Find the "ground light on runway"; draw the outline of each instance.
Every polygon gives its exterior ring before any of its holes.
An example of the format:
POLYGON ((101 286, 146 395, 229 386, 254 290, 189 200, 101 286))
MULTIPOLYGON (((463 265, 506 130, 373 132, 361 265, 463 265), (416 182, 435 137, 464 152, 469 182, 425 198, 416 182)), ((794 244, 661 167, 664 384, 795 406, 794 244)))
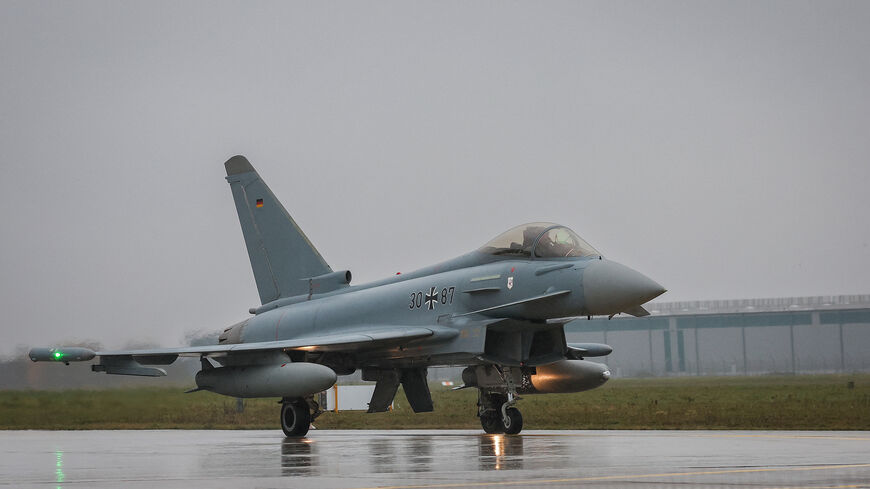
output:
POLYGON ((318 430, 303 439, 286 439, 273 431, 10 431, 0 432, 0 487, 108 488, 123 487, 185 488, 206 486, 243 488, 292 487, 302 489, 400 489, 508 487, 584 488, 623 487, 775 487, 779 488, 870 487, 870 432, 602 431, 533 431, 519 436, 491 435, 461 430, 354 431, 318 430))
POLYGON ((62 483, 64 483, 65 479, 63 468, 63 451, 59 450, 55 450, 56 465, 56 482, 60 488, 62 483))

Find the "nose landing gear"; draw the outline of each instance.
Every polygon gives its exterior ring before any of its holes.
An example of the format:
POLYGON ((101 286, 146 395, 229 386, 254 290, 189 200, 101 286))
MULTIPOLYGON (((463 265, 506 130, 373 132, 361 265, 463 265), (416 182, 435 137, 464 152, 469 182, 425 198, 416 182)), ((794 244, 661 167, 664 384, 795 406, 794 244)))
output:
POLYGON ((503 405, 502 410, 503 408, 504 413, 501 420, 504 431, 507 434, 517 434, 521 432, 523 425, 522 415, 518 409, 513 407, 507 408, 503 405))
POLYGON ((523 425, 523 420, 520 411, 515 407, 516 401, 520 399, 516 393, 516 387, 510 368, 506 367, 500 371, 505 386, 499 386, 500 389, 479 387, 478 413, 483 430, 487 433, 494 433, 517 434, 521 432, 523 425))
POLYGON ((504 429, 501 419, 495 411, 487 411, 479 415, 482 427, 485 433, 492 434, 504 433, 504 429))

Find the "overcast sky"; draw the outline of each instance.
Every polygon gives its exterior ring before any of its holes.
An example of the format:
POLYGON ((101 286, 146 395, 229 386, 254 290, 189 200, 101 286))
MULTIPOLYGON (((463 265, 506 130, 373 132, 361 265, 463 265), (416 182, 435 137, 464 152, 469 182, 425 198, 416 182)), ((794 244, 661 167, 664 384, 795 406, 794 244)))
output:
POLYGON ((233 154, 246 155, 334 269, 352 269, 357 284, 460 255, 519 223, 546 219, 570 226, 606 256, 645 273, 670 289, 662 301, 870 293, 870 191, 870 2, 305 2, 20 2, 0 1, 0 123, 2 236, 0 266, 1 354, 21 345, 45 345, 72 339, 95 339, 112 348, 134 340, 177 346, 186 330, 217 330, 244 318, 259 301, 222 163, 233 154))

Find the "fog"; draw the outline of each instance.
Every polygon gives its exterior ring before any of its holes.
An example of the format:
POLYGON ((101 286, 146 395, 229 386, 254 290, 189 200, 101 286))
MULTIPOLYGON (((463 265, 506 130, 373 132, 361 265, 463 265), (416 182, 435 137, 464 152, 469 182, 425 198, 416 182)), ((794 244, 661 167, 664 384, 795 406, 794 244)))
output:
POLYGON ((222 163, 234 154, 245 154, 334 269, 351 269, 357 284, 460 255, 520 222, 547 220, 568 225, 608 257, 645 273, 669 289, 662 301, 867 293, 870 289, 870 228, 867 224, 870 130, 870 4, 859 2, 198 2, 5 2, 0 3, 0 147, 2 151, 0 272, 3 354, 25 346, 89 340, 111 348, 134 342, 179 346, 189 330, 217 330, 243 318, 259 301, 222 163))

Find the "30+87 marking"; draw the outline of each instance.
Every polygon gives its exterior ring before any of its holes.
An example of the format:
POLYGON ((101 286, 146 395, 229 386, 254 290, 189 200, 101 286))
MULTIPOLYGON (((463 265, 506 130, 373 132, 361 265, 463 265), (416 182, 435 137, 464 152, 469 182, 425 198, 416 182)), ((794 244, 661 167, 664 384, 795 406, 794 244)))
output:
POLYGON ((443 305, 452 304, 455 290, 454 286, 442 288, 439 293, 437 287, 431 287, 428 292, 420 291, 410 293, 410 302, 409 309, 425 308, 429 310, 433 310, 436 304, 440 303, 443 305))

